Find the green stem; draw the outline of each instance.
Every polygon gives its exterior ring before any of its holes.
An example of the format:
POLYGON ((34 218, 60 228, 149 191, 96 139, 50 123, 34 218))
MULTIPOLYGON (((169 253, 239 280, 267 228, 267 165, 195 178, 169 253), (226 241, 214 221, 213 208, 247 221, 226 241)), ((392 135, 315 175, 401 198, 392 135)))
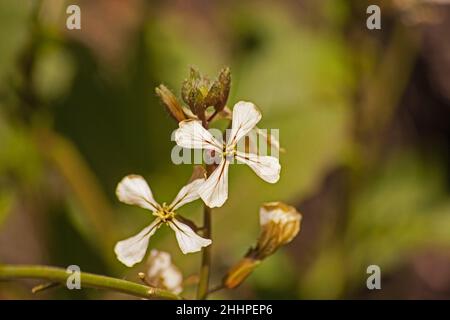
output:
MULTIPOLYGON (((130 281, 89 273, 81 272, 80 275, 81 283, 81 287, 89 287, 110 290, 124 293, 143 298, 155 298, 177 300, 182 298, 168 291, 139 284, 130 281)), ((0 280, 6 280, 26 278, 29 279, 41 279, 53 282, 61 283, 65 285, 68 277, 70 275, 65 269, 47 266, 33 265, 0 265, 0 280)))
MULTIPOLYGON (((197 300, 203 300, 207 298, 209 289, 209 283, 211 264, 211 249, 212 245, 210 245, 204 248, 203 247, 201 265, 199 277, 199 283, 197 289, 197 300)), ((208 239, 211 239, 211 215, 212 209, 205 204, 204 203, 203 226, 203 236, 208 239)), ((206 165, 206 171, 208 178, 215 169, 214 165, 206 165)), ((208 129, 209 124, 206 119, 205 113, 203 113, 203 117, 202 122, 204 128, 208 129)))
MULTIPOLYGON (((211 258, 211 244, 210 246, 203 248, 199 282, 197 293, 197 299, 202 300, 207 298, 208 292, 210 272, 211 258)), ((211 210, 208 206, 204 205, 204 223, 203 227, 204 231, 203 236, 209 239, 211 238, 211 210)))

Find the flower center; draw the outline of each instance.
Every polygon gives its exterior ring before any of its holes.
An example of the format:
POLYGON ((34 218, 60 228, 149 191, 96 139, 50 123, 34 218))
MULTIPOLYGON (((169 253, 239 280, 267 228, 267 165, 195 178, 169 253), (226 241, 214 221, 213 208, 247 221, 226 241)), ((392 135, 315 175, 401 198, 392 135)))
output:
POLYGON ((230 146, 226 146, 226 144, 223 148, 222 154, 224 158, 231 161, 235 156, 237 152, 237 150, 236 145, 230 146))
POLYGON ((164 203, 163 202, 161 210, 155 213, 163 222, 167 222, 173 219, 175 215, 175 212, 171 210, 169 206, 164 203))

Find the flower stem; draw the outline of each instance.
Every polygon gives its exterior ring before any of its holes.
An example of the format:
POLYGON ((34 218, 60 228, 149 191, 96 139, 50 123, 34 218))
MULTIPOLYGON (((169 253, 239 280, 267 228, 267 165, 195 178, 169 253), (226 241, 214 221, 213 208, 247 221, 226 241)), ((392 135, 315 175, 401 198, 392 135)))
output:
MULTIPOLYGON (((143 285, 130 281, 89 273, 81 272, 80 275, 81 282, 81 287, 89 287, 110 290, 124 293, 143 298, 155 298, 177 300, 182 298, 168 291, 143 285)), ((65 269, 47 266, 35 265, 0 265, 0 280, 21 279, 21 278, 34 279, 41 279, 53 282, 65 284, 69 275, 65 269)))
MULTIPOLYGON (((202 255, 202 259, 199 279, 199 283, 197 293, 197 299, 202 300, 207 298, 208 292, 210 271, 211 261, 211 244, 210 246, 203 248, 202 255)), ((206 238, 211 239, 211 210, 208 206, 204 205, 204 218, 203 216, 204 221, 203 230, 204 228, 203 236, 206 238)))

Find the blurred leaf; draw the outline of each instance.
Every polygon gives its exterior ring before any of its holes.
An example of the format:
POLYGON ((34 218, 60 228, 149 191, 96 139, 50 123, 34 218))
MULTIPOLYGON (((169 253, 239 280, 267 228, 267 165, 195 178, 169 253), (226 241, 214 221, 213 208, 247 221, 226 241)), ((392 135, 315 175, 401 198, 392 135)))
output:
POLYGON ((8 173, 12 173, 18 177, 24 183, 28 184, 36 182, 42 173, 41 159, 32 139, 25 129, 17 125, 16 126, 6 123, 5 119, 2 119, 0 113, 0 177, 8 173))
POLYGON ((348 104, 350 100, 354 81, 349 66, 350 61, 347 57, 346 44, 337 34, 314 31, 298 23, 285 10, 277 6, 258 6, 258 10, 247 9, 234 13, 233 18, 238 32, 259 37, 260 46, 258 50, 251 55, 251 59, 244 60, 242 68, 239 73, 238 85, 232 98, 235 97, 255 102, 266 112, 266 116, 280 113, 285 114, 289 112, 291 117, 306 108, 316 108, 320 106, 326 106, 331 109, 348 104), (238 22, 242 20, 251 21, 244 24, 238 22))
POLYGON ((358 192, 352 207, 346 241, 349 257, 347 263, 349 274, 353 276, 353 282, 359 282, 361 276, 365 276, 363 271, 369 264, 377 264, 386 272, 390 271, 412 253, 429 246, 441 245, 450 246, 450 239, 447 228, 447 236, 443 236, 445 227, 449 228, 450 215, 449 198, 445 194, 444 168, 439 162, 428 159, 424 159, 412 152, 405 152, 399 154, 392 159, 378 172, 374 173, 371 180, 358 192))
POLYGON ((32 3, 28 1, 2 0, 4 1, 0 1, 0 81, 0 89, 5 83, 7 73, 11 71, 17 64, 18 51, 23 47, 26 42, 28 28, 29 24, 28 20, 32 3))
POLYGON ((314 261, 308 272, 303 276, 303 274, 300 281, 300 294, 299 298, 318 299, 336 299, 340 297, 344 289, 346 279, 345 275, 344 258, 340 249, 336 247, 328 247, 320 252, 318 256, 314 261))
POLYGON ((6 189, 0 189, 0 228, 5 220, 6 220, 7 216, 10 212, 13 206, 15 198, 13 192, 5 190, 6 189))
POLYGON ((42 47, 37 58, 35 69, 35 72, 33 73, 34 81, 38 95, 46 101, 60 97, 64 95, 69 90, 74 73, 74 65, 70 54, 63 48, 49 44, 49 45, 42 47))
POLYGON ((298 275, 296 273, 295 267, 285 252, 282 250, 260 263, 251 276, 243 284, 244 286, 247 282, 258 291, 262 299, 292 299, 297 298, 291 294, 296 291, 295 290, 296 285, 295 280, 298 275), (283 272, 279 272, 279 270, 283 270, 283 272))

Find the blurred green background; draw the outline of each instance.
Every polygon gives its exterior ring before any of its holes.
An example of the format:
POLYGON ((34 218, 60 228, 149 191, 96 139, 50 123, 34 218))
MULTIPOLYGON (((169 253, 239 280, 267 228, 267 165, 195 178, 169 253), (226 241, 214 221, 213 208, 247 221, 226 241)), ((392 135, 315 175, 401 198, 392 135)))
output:
MULTIPOLYGON (((258 208, 262 202, 280 200, 296 206, 303 215, 302 231, 292 243, 265 261, 248 280, 236 290, 216 293, 211 298, 335 299, 450 298, 450 139, 450 5, 424 0, 370 1, 360 0, 236 1, 181 0, 157 1, 132 0, 64 1, 58 0, 27 1, 1 0, 0 6, 0 263, 46 264, 64 267, 75 264, 82 270, 135 280, 144 263, 128 270, 113 257, 114 242, 135 234, 151 221, 147 211, 119 203, 113 191, 122 177, 133 172, 145 176, 158 201, 170 201, 190 177, 191 165, 173 165, 169 156, 174 143, 169 137, 177 125, 164 110, 153 89, 162 82, 179 95, 180 86, 192 65, 214 78, 222 66, 231 66, 232 82, 229 106, 240 100, 251 100, 262 109, 261 128, 280 128, 280 143, 287 151, 281 155, 282 172, 279 183, 269 186, 243 165, 230 170, 230 200, 213 216, 213 285, 218 283, 226 270, 240 258, 258 237, 258 208), (369 291, 366 287, 366 267, 372 264, 381 266, 382 290, 369 291), (378 3, 382 14, 382 30, 366 29, 366 7, 378 3), (77 3, 81 9, 81 30, 66 30, 66 7, 77 3)), ((34 295, 29 291, 34 282, 0 282, 0 299, 110 299, 131 297, 89 289, 73 292, 59 287, 34 295)), ((185 277, 198 273, 200 254, 182 255, 169 228, 162 228, 151 241, 150 247, 170 251, 185 277)), ((200 223, 201 204, 199 200, 179 212, 200 223)))

